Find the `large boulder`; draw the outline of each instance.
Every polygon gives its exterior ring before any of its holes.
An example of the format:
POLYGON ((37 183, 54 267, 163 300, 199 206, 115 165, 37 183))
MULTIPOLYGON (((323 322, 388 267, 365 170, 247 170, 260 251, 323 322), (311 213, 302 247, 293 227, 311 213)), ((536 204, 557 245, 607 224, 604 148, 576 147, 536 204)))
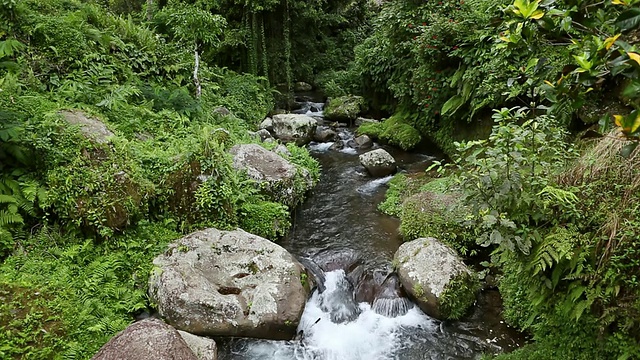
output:
POLYGON ((234 231, 220 231, 212 228, 193 233, 171 244, 166 252, 154 260, 154 269, 149 281, 149 296, 156 303, 160 314, 168 323, 179 329, 193 334, 211 336, 240 336, 273 339, 289 339, 294 335, 308 296, 308 291, 301 282, 302 268, 286 250, 270 241, 239 229, 234 231))
POLYGON ((372 176, 377 177, 381 177, 389 175, 394 173, 397 168, 395 159, 388 152, 383 149, 376 149, 363 154, 358 157, 361 163, 372 176))
POLYGON ((469 307, 473 304, 478 286, 478 279, 466 266, 454 250, 434 238, 421 238, 401 245, 395 255, 394 262, 397 267, 397 272, 402 284, 407 292, 424 312, 433 317, 440 319, 457 319, 463 316, 469 307))
POLYGON ((359 96, 343 96, 329 100, 324 109, 324 117, 330 120, 341 121, 347 121, 351 122, 356 120, 359 114, 365 109, 366 105, 364 98, 359 96))
POLYGON ((294 142, 298 145, 303 145, 309 143, 312 139, 317 126, 317 120, 308 116, 300 114, 279 114, 272 117, 272 124, 274 137, 284 142, 294 142))
POLYGON ((70 124, 79 126, 79 129, 82 135, 90 140, 100 144, 105 144, 109 142, 110 138, 114 136, 114 133, 110 131, 106 125, 98 119, 90 116, 79 110, 63 110, 58 113, 70 124))
POLYGON ((313 90, 313 86, 305 82, 296 82, 294 85, 294 91, 297 92, 308 92, 313 90))
POLYGON ((273 198, 274 200, 294 208, 304 197, 305 193, 313 187, 314 183, 309 172, 305 169, 300 169, 276 153, 268 150, 256 144, 235 145, 230 151, 233 156, 233 165, 235 169, 246 172, 249 177, 257 182, 262 190, 273 198))
POLYGON ((135 323, 127 327, 126 329, 115 336, 100 349, 91 360, 171 360, 175 359, 186 360, 205 360, 205 358, 198 358, 177 331, 172 327, 157 319, 150 318, 135 323))

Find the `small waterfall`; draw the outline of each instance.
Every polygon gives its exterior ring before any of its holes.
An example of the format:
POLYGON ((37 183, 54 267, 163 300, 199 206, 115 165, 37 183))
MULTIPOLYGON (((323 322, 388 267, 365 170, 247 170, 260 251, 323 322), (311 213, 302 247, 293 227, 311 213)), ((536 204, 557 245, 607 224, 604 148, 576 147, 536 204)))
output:
POLYGON ((395 273, 389 273, 381 285, 378 293, 372 305, 372 309, 378 314, 390 317, 395 317, 405 315, 414 305, 407 297, 402 288, 400 280, 395 273))
POLYGON ((371 309, 376 313, 384 316, 393 318, 394 317, 405 315, 409 310, 413 308, 413 303, 409 299, 402 297, 403 298, 398 297, 394 298, 379 298, 375 299, 371 309))
POLYGON ((353 321, 360 315, 360 309, 355 300, 354 292, 354 288, 343 270, 336 270, 326 274, 326 289, 320 296, 320 308, 325 312, 329 314, 332 322, 338 324, 353 321))

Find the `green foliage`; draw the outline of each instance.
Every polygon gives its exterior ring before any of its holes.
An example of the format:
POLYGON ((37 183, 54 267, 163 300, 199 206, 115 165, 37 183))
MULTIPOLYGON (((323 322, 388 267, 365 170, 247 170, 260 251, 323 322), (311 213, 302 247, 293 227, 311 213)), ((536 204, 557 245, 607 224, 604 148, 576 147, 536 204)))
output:
POLYGON ((253 234, 272 240, 276 240, 285 235, 290 227, 290 215, 286 206, 279 203, 264 201, 256 201, 254 200, 243 204, 240 210, 240 225, 242 229, 253 234))
POLYGON ((480 284, 478 278, 473 274, 463 273, 451 280, 438 299, 439 304, 439 308, 443 316, 449 319, 455 320, 463 317, 471 306, 475 302, 477 293, 480 288, 480 284))
POLYGON ((552 116, 543 115, 530 120, 528 110, 520 109, 503 109, 494 113, 496 124, 489 139, 459 144, 461 156, 458 161, 458 168, 463 171, 458 180, 464 195, 464 202, 470 206, 473 223, 479 234, 478 241, 482 246, 497 245, 500 251, 518 251, 528 255, 539 235, 533 226, 562 217, 571 216, 571 197, 565 202, 557 202, 555 207, 550 207, 546 201, 548 194, 549 177, 572 158, 572 152, 564 142, 566 134, 552 116))
POLYGON ((82 240, 71 234, 61 233, 55 228, 43 228, 33 237, 25 240, 24 246, 28 253, 11 256, 1 265, 0 292, 5 301, 0 306, 0 320, 5 330, 0 335, 2 342, 0 353, 4 357, 37 358, 61 357, 68 358, 90 358, 112 336, 126 327, 133 319, 131 315, 147 308, 146 285, 152 264, 151 260, 163 251, 168 242, 181 236, 171 229, 172 224, 154 224, 144 223, 111 242, 97 245, 90 240, 82 240), (18 316, 11 310, 18 310, 18 316))
POLYGON ((357 131, 359 135, 365 134, 374 139, 378 139, 384 142, 398 147, 404 150, 410 150, 414 148, 422 141, 422 137, 419 131, 411 125, 411 120, 406 118, 401 114, 397 114, 380 123, 365 123, 360 126, 357 131))

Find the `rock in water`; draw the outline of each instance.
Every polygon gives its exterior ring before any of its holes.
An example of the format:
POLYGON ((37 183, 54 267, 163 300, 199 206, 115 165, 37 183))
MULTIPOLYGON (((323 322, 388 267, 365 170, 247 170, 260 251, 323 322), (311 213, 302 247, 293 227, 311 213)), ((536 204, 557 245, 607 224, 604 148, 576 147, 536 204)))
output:
POLYGON ((259 184, 260 189, 272 197, 274 201, 281 202, 291 207, 297 205, 304 197, 305 193, 315 185, 309 173, 306 169, 299 169, 294 165, 275 152, 269 151, 257 144, 244 144, 235 146, 229 151, 233 156, 233 165, 235 169, 242 171, 246 171, 248 176, 259 184))
POLYGON ((361 135, 356 138, 355 139, 356 146, 363 149, 372 147, 373 146, 373 142, 372 140, 369 136, 365 135, 361 135))
POLYGON ((422 238, 402 244, 395 255, 394 261, 398 264, 397 273, 405 289, 423 311, 429 315, 439 319, 459 319, 473 303, 478 286, 478 280, 463 262, 453 249, 433 238, 422 238))
POLYGON ((294 85, 294 91, 297 92, 308 92, 313 90, 313 86, 305 82, 296 82, 294 85))
POLYGON ((272 339, 289 339, 293 337, 309 294, 301 282, 302 268, 286 250, 270 241, 239 229, 234 231, 220 231, 212 228, 193 233, 171 244, 166 252, 154 260, 155 268, 149 280, 149 296, 157 305, 160 314, 170 325, 193 334, 212 336, 239 336, 272 339))
POLYGON ((397 168, 395 159, 388 152, 383 149, 376 149, 368 152, 359 156, 360 162, 367 170, 372 176, 377 177, 383 177, 394 173, 397 168))
POLYGON ((360 314, 360 308, 355 300, 354 289, 353 285, 350 283, 343 270, 336 270, 326 274, 325 291, 320 294, 320 308, 329 314, 332 322, 337 323, 343 323, 356 320, 360 314))
POLYGON ((149 318, 130 325, 126 329, 115 336, 101 348, 91 360, 171 360, 175 359, 186 360, 204 360, 204 358, 197 358, 185 341, 175 329, 160 320, 149 318))
POLYGON ((298 114, 281 114, 273 116, 272 121, 273 131, 274 137, 284 142, 294 142, 298 145, 303 145, 309 143, 313 138, 317 125, 317 121, 309 116, 298 114))
POLYGON ((355 121, 358 116, 366 107, 366 103, 363 97, 357 96, 342 96, 329 100, 324 109, 324 114, 325 118, 335 121, 344 121, 351 122, 355 121))
POLYGON ((397 275, 392 273, 384 281, 372 305, 372 309, 378 314, 389 317, 395 317, 404 315, 414 306, 407 297, 401 286, 400 278, 397 275))
POLYGON ((182 338, 186 343, 192 351, 198 360, 217 360, 217 348, 216 344, 214 340, 209 338, 198 336, 182 331, 178 330, 178 332, 182 338))

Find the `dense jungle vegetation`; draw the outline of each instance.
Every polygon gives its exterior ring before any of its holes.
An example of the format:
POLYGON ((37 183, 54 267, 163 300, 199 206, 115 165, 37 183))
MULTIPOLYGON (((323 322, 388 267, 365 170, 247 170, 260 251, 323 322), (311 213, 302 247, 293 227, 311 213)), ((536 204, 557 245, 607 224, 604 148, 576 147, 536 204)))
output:
MULTIPOLYGON (((288 107, 295 81, 311 82, 330 96, 362 95, 371 114, 388 117, 384 122, 363 125, 358 131, 410 150, 430 139, 449 154, 451 161, 429 171, 426 178, 396 177, 380 210, 402 218, 402 234, 408 239, 430 235, 447 241, 464 256, 487 255, 486 272, 496 277, 505 302, 504 318, 512 325, 533 335, 532 343, 500 359, 640 359, 640 132, 640 8, 636 0, 389 0, 242 0, 0 0, 0 359, 90 358, 104 343, 134 320, 134 315, 151 307, 145 291, 152 260, 170 241, 197 227, 241 228, 276 241, 286 230, 292 209, 260 193, 246 177, 233 169, 227 150, 235 144, 260 141, 249 134, 276 107, 288 107), (81 112, 104 122, 113 136, 90 139, 64 119, 81 112), (429 206, 418 211, 414 195, 429 206)), ((290 160, 318 177, 319 166, 304 149, 289 145, 290 160)))

